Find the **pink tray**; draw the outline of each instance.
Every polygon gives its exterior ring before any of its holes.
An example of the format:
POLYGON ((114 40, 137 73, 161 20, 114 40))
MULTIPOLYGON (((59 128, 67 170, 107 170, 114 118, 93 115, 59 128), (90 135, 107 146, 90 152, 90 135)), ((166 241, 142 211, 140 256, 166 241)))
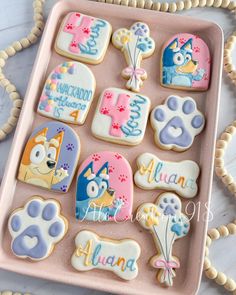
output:
MULTIPOLYGON (((60 1, 54 7, 49 17, 44 33, 32 73, 19 122, 15 135, 9 159, 1 189, 0 213, 0 234, 1 240, 0 267, 9 270, 23 274, 90 288, 123 294, 193 294, 197 292, 201 276, 205 238, 207 226, 207 211, 206 206, 209 202, 211 191, 213 168, 213 160, 221 79, 223 38, 222 31, 216 24, 191 18, 139 9, 98 3, 81 0, 73 1, 60 1), (70 11, 79 11, 83 13, 106 19, 112 24, 114 30, 123 26, 128 27, 137 20, 146 22, 150 25, 151 33, 156 42, 156 49, 154 55, 143 62, 143 66, 147 71, 149 76, 142 89, 142 93, 150 97, 152 103, 152 107, 163 102, 166 97, 173 92, 160 86, 159 79, 161 45, 174 34, 181 32, 186 32, 200 35, 207 43, 211 51, 213 62, 211 86, 207 92, 199 93, 193 93, 181 91, 174 92, 180 95, 190 95, 197 100, 198 106, 206 115, 207 123, 205 130, 195 141, 191 149, 183 153, 162 151, 155 146, 153 138, 153 132, 149 122, 143 143, 134 147, 128 147, 107 143, 94 138, 90 132, 91 123, 99 94, 107 87, 124 87, 125 80, 121 78, 120 73, 125 66, 124 58, 111 44, 103 62, 99 65, 89 66, 94 73, 97 81, 97 86, 95 98, 85 124, 81 126, 72 126, 80 136, 82 144, 82 151, 79 164, 90 154, 96 151, 108 150, 120 152, 130 161, 134 172, 136 168, 135 158, 143 152, 156 153, 161 159, 176 160, 191 159, 197 161, 201 167, 200 188, 198 196, 194 200, 196 211, 191 223, 191 230, 188 236, 178 241, 174 247, 174 255, 180 258, 181 266, 177 273, 173 288, 163 289, 156 280, 156 271, 148 263, 148 259, 157 252, 151 235, 137 224, 128 222, 126 224, 77 222, 74 216, 75 206, 75 181, 70 190, 66 195, 55 194, 17 181, 16 177, 20 159, 25 143, 33 128, 48 120, 35 112, 46 77, 53 68, 65 59, 57 54, 53 49, 56 34, 63 16, 70 11), (69 232, 63 241, 57 245, 52 255, 44 261, 36 263, 18 259, 10 251, 10 236, 6 226, 9 214, 14 208, 22 206, 26 199, 35 194, 55 198, 61 202, 63 208, 63 212, 70 222, 69 232), (142 253, 139 262, 139 275, 135 280, 128 282, 122 281, 112 273, 95 270, 87 272, 76 272, 70 264, 70 258, 74 250, 74 238, 77 232, 82 229, 90 229, 101 235, 117 239, 128 237, 133 238, 141 244, 142 253)), ((155 200, 160 191, 145 191, 135 187, 134 202, 134 212, 141 203, 155 200)), ((183 200, 184 207, 189 201, 183 200)))

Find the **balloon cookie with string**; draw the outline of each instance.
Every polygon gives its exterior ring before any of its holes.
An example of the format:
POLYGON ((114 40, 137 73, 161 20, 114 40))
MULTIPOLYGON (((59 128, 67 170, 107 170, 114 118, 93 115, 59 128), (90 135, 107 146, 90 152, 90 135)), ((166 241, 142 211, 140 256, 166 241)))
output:
POLYGON ((148 230, 152 233, 156 246, 158 250, 158 254, 154 256, 150 259, 150 264, 155 268, 159 269, 157 277, 158 281, 168 286, 173 286, 173 278, 176 276, 175 269, 180 268, 180 263, 178 258, 172 255, 172 248, 175 241, 187 235, 190 227, 190 221, 181 211, 181 202, 178 196, 173 193, 164 193, 160 195, 155 204, 151 203, 143 203, 138 209, 136 217, 141 226, 148 230))
POLYGON ((113 33, 112 42, 115 47, 119 49, 124 53, 126 61, 128 65, 122 72, 123 77, 128 80, 126 87, 132 91, 139 92, 140 88, 143 84, 143 80, 147 79, 147 74, 145 70, 141 66, 141 62, 143 58, 146 58, 152 55, 155 49, 155 44, 154 40, 150 36, 150 31, 148 25, 141 22, 137 22, 132 25, 130 29, 122 28, 117 30, 113 33))

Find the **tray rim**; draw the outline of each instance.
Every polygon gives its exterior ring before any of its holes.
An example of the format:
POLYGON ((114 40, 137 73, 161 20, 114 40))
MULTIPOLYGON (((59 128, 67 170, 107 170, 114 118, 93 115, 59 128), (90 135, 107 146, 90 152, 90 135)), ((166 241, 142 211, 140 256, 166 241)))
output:
MULTIPOLYGON (((22 122, 27 111, 25 106, 30 98, 29 95, 34 74, 40 62, 39 59, 41 53, 42 56, 41 48, 43 47, 51 18, 58 6, 60 6, 64 3, 66 4, 70 3, 74 5, 76 1, 70 0, 69 1, 63 0, 59 0, 52 8, 48 17, 47 21, 37 53, 30 77, 22 109, 17 127, 15 132, 5 170, 0 189, 0 208, 4 207, 1 196, 4 194, 7 181, 11 176, 10 167, 14 157, 10 156, 16 147, 17 140, 20 136, 19 131, 22 122)), ((11 265, 7 264, 7 259, 0 259, 0 268, 21 274, 37 278, 41 278, 67 284, 103 291, 111 291, 117 294, 125 294, 115 286, 108 288, 99 283, 95 285, 88 284, 89 280, 84 277, 81 281, 78 276, 78 281, 70 280, 68 277, 64 280, 59 279, 56 274, 50 274, 50 277, 45 273, 36 274, 26 268, 23 271, 19 264, 11 265)), ((214 131, 213 138, 216 139, 217 127, 219 111, 220 95, 222 77, 221 73, 223 67, 222 62, 219 66, 219 72, 217 73, 218 79, 217 96, 216 111, 214 119, 214 131)), ((221 38, 219 41, 221 41, 220 47, 221 59, 223 55, 223 31, 219 25, 213 21, 199 20, 201 22, 215 27, 221 38)), ((192 288, 191 294, 196 294, 200 286, 202 269, 203 267, 203 260, 204 256, 202 251, 198 278, 199 276, 198 284, 196 284, 195 289, 192 288)), ((213 156, 212 157, 210 170, 211 172, 211 180, 208 189, 208 203, 210 204, 211 199, 213 166, 213 156)), ((95 5, 107 7, 107 3, 104 3, 92 1, 81 0, 78 5, 88 3, 95 5)), ((191 16, 173 15, 169 14, 169 17, 192 20, 191 16)), ((144 10, 146 14, 154 15, 165 14, 162 12, 144 10)), ((204 234, 203 239, 205 245, 208 221, 205 221, 204 234)), ((126 294, 144 294, 142 293, 137 293, 137 290, 129 288, 126 294)), ((129 9, 130 11, 140 9, 136 8, 116 5, 125 10, 129 9)), ((0 235, 4 221, 0 215, 0 235)), ((215 143, 212 147, 212 154, 214 156, 215 143)))

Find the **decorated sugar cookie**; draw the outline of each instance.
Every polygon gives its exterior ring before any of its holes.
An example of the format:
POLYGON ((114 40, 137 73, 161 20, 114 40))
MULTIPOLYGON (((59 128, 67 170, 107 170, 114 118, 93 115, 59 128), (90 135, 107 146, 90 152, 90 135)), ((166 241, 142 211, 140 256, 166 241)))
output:
POLYGON ((170 191, 174 191, 184 198, 192 198, 196 195, 198 190, 197 179, 199 175, 200 170, 198 165, 193 161, 187 160, 179 162, 175 162, 163 161, 156 156, 152 154, 148 153, 142 153, 137 159, 137 163, 138 169, 135 174, 134 177, 135 184, 141 188, 147 190, 162 189, 170 191))
POLYGON ((46 81, 43 91, 41 95, 38 107, 38 113, 44 116, 58 120, 74 124, 83 124, 85 120, 94 96, 96 82, 92 71, 84 64, 76 62, 66 62, 57 66, 51 73, 46 81))
POLYGON ((162 149, 180 151, 184 151, 190 148, 196 135, 197 135, 203 130, 205 123, 205 119, 203 114, 197 109, 196 102, 190 97, 180 97, 176 95, 170 95, 165 101, 163 105, 160 105, 154 108, 151 114, 151 124, 154 130, 155 134, 154 136, 156 144, 162 149))
POLYGON ((126 61, 129 66, 122 71, 122 77, 128 80, 126 87, 132 91, 139 92, 140 88, 143 84, 143 80, 147 79, 147 73, 145 69, 141 68, 141 63, 142 59, 146 58, 152 55, 155 49, 155 44, 154 40, 150 36, 150 31, 148 25, 141 22, 137 22, 132 25, 130 29, 123 28, 116 30, 113 34, 112 41, 114 46, 119 49, 124 53, 126 61))
POLYGON ((161 61, 161 82, 162 86, 177 89, 187 89, 199 91, 203 91, 208 89, 209 85, 210 77, 210 73, 211 59, 209 49, 206 43, 198 36, 190 34, 184 33, 175 35, 165 43, 163 47, 161 61))
POLYGON ((97 64, 102 62, 109 44, 111 35, 112 29, 111 25, 105 20, 90 16, 77 12, 71 12, 65 16, 57 36, 55 47, 56 52, 64 56, 69 57, 76 60, 81 61, 92 64, 97 64))
POLYGON ((68 229, 68 222, 66 218, 61 215, 61 208, 59 203, 53 199, 44 199, 38 196, 32 196, 27 202, 24 207, 16 209, 10 216, 8 223, 8 226, 12 239, 11 247, 13 254, 22 259, 28 258, 35 261, 46 259, 52 252, 56 244, 62 240, 68 229))
POLYGON ((30 184, 54 191, 61 192, 67 192, 69 188, 73 178, 79 157, 80 151, 80 143, 78 135, 74 132, 72 128, 65 124, 58 122, 51 121, 38 126, 33 132, 26 144, 24 152, 21 161, 18 174, 18 180, 30 184))
POLYGON ((107 238, 100 237, 94 233, 90 231, 85 230, 78 233, 75 239, 76 249, 71 259, 72 266, 76 269, 80 271, 86 271, 94 269, 98 269, 110 271, 114 273, 121 278, 125 280, 131 280, 135 278, 138 274, 138 268, 137 261, 140 255, 141 251, 139 244, 132 239, 114 240, 107 238))
POLYGON ((123 156, 118 153, 105 151, 92 154, 83 162, 79 169, 77 179, 76 206, 76 218, 81 220, 102 221, 122 221, 127 220, 131 217, 133 201, 133 177, 131 168, 128 161, 123 156))
POLYGON ((173 278, 176 276, 175 269, 180 268, 180 263, 178 258, 172 255, 172 248, 175 241, 187 235, 190 228, 190 222, 186 215, 181 212, 181 202, 177 195, 170 193, 164 193, 160 195, 155 204, 151 203, 143 203, 138 209, 136 217, 140 225, 151 232, 157 248, 158 254, 154 256, 150 259, 150 264, 158 270, 157 280, 167 286, 173 286, 173 278))
POLYGON ((150 105, 150 101, 148 97, 141 95, 132 93, 132 92, 116 88, 109 88, 104 91, 100 97, 96 111, 93 119, 92 128, 92 132, 94 136, 104 140, 127 145, 135 145, 140 143, 143 139, 147 123, 150 105))

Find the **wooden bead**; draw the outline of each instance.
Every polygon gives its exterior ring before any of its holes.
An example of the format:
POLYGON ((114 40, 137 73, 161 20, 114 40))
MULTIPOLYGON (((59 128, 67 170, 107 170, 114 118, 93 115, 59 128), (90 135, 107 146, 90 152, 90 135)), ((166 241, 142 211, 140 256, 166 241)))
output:
POLYGON ((185 0, 184 3, 184 8, 187 10, 191 9, 192 5, 192 4, 191 0, 185 0))
POLYGON ((11 84, 9 84, 6 88, 7 93, 11 93, 16 91, 16 89, 15 85, 11 84))
POLYGON ((145 2, 145 0, 138 0, 137 3, 137 7, 140 8, 144 8, 145 2))
POLYGON ((222 182, 226 185, 228 186, 230 184, 234 182, 234 178, 230 175, 226 175, 222 178, 222 182))
POLYGON ((222 158, 224 155, 224 150, 222 149, 216 149, 215 154, 215 158, 222 158))
POLYGON ((2 79, 0 82, 0 85, 5 88, 6 87, 10 84, 10 81, 9 80, 5 78, 6 79, 2 79))
POLYGON ((212 240, 216 240, 220 238, 220 234, 218 230, 214 228, 209 230, 208 229, 208 234, 212 240))
POLYGON ((216 145, 217 148, 221 148, 225 149, 227 145, 227 143, 223 140, 217 140, 216 145))
POLYGON ((212 240, 207 234, 206 242, 206 246, 209 248, 212 242, 212 240))
POLYGON ((216 175, 220 177, 224 177, 223 176, 227 175, 227 170, 225 168, 217 167, 216 166, 215 171, 216 175))
POLYGON ((33 44, 37 42, 38 38, 37 36, 32 33, 30 33, 27 37, 27 38, 30 42, 31 43, 33 44))
POLYGON ((7 135, 4 131, 0 129, 0 141, 4 140, 5 139, 7 135))
POLYGON ((211 267, 211 263, 209 258, 207 257, 205 257, 204 262, 204 263, 203 267, 205 271, 209 269, 211 267))
POLYGON ((230 2, 230 0, 222 0, 221 8, 222 7, 223 8, 227 8, 229 6, 230 2))
POLYGON ((224 165, 224 159, 222 158, 216 158, 215 161, 215 166, 218 167, 222 167, 223 169, 224 165))
POLYGON ((222 225, 218 227, 218 230, 221 236, 224 237, 228 236, 229 235, 229 231, 227 227, 224 225, 222 225))
POLYGON ((217 8, 221 6, 222 2, 222 0, 214 0, 213 7, 217 8))
POLYGON ((23 100, 21 99, 16 99, 15 101, 14 99, 13 105, 14 107, 21 108, 23 104, 23 100))
POLYGON ((221 135, 220 139, 225 140, 223 141, 230 142, 232 139, 232 135, 226 132, 225 132, 221 135))
POLYGON ((165 2, 164 2, 162 3, 161 4, 161 9, 159 9, 163 12, 167 12, 169 7, 169 3, 165 2))
POLYGON ((30 45, 30 43, 28 39, 26 38, 24 38, 20 40, 20 42, 23 48, 28 48, 30 45))
POLYGON ((205 251, 204 249, 205 253, 205 257, 209 256, 209 248, 205 246, 205 251))
POLYGON ((0 67, 4 67, 5 65, 5 60, 2 58, 0 58, 0 67))
POLYGON ((128 6, 129 0, 121 0, 121 5, 126 6, 128 6))
POLYGON ((0 294, 3 295, 13 295, 12 291, 4 291, 0 294))
POLYGON ((234 181, 232 184, 231 182, 228 186, 228 188, 231 193, 235 193, 236 191, 236 184, 234 181))
POLYGON ((215 277, 215 282, 219 285, 223 285, 221 286, 225 285, 225 284, 227 280, 227 276, 222 272, 218 272, 216 279, 215 277))
POLYGON ((208 7, 212 7, 214 2, 214 0, 207 0, 206 5, 208 7))
POLYGON ((230 234, 232 235, 236 235, 236 224, 232 223, 229 223, 227 226, 228 229, 230 234))
POLYGON ((21 98, 19 93, 17 92, 11 92, 13 93, 9 93, 11 94, 9 95, 11 99, 12 101, 13 99, 13 101, 21 98))
POLYGON ((229 278, 227 278, 227 280, 224 286, 227 291, 231 292, 235 290, 236 290, 236 283, 233 279, 229 278))
POLYGON ((18 117, 19 117, 20 113, 20 109, 16 108, 12 108, 10 114, 11 112, 11 116, 18 117))
POLYGON ((6 52, 10 57, 15 55, 16 53, 16 51, 13 46, 10 46, 5 49, 6 52))
MULTIPOLYGON (((43 21, 43 17, 42 14, 38 13, 37 12, 34 16, 34 20, 35 22, 38 21, 43 21)), ((128 7, 128 4, 127 5, 128 7)))
POLYGON ((210 268, 205 272, 207 277, 212 280, 216 278, 217 276, 217 270, 213 267, 210 268))
POLYGON ((136 0, 130 0, 129 2, 129 6, 132 7, 136 7, 137 5, 137 4, 136 0))
POLYGON ((144 8, 147 9, 152 9, 153 1, 151 0, 146 0, 145 3, 144 8))
POLYGON ((160 11, 161 5, 161 3, 159 2, 155 2, 154 4, 153 2, 152 10, 159 11, 160 11))
POLYGON ((229 10, 235 10, 236 8, 236 2, 232 1, 231 1, 228 7, 229 10))
POLYGON ((5 60, 9 59, 8 58, 8 53, 7 55, 6 51, 2 50, 0 52, 0 58, 4 59, 5 60))
POLYGON ((236 128, 235 127, 230 125, 231 126, 226 127, 225 131, 226 129, 226 133, 227 132, 231 134, 232 135, 236 132, 236 128))
MULTIPOLYGON (((199 6, 200 2, 199 0, 192 0, 192 7, 195 8, 199 6)), ((206 0, 205 1, 206 3, 206 0)))
POLYGON ((206 0, 200 0, 199 3, 199 7, 201 7, 201 8, 206 6, 206 0))
POLYGON ((12 43, 12 47, 17 51, 21 51, 23 47, 22 48, 22 44, 18 41, 16 41, 12 43))
POLYGON ((184 8, 184 2, 182 1, 178 1, 177 4, 177 9, 178 11, 182 11, 184 8))
POLYGON ((169 12, 172 13, 176 12, 177 8, 177 7, 176 3, 173 2, 169 4, 169 12))
MULTIPOLYGON (((36 21, 35 24, 35 26, 41 30, 42 31, 44 27, 44 22, 40 21, 36 21)), ((114 0, 114 4, 120 4, 121 0, 114 0)))
POLYGON ((8 124, 12 125, 13 127, 16 126, 17 122, 18 122, 18 118, 11 116, 8 118, 8 124))
POLYGON ((7 123, 5 123, 2 127, 3 132, 5 132, 7 134, 11 133, 13 129, 13 126, 7 123))

